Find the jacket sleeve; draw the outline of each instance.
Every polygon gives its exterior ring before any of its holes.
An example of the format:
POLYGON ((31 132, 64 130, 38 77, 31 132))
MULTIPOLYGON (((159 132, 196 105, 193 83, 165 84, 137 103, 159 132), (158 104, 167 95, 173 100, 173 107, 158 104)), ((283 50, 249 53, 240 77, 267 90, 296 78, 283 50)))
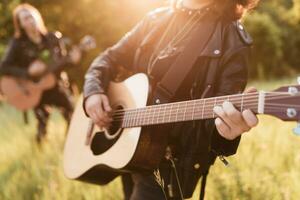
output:
POLYGON ((9 44, 7 48, 0 66, 0 74, 5 75, 9 75, 22 78, 28 78, 29 75, 27 70, 26 68, 22 68, 17 62, 19 53, 19 44, 17 39, 12 39, 9 44))
POLYGON ((113 46, 109 48, 97 57, 93 62, 87 72, 85 77, 84 90, 84 96, 85 100, 88 96, 99 93, 105 93, 109 82, 113 76, 117 74, 117 66, 122 66, 131 71, 133 70, 133 62, 136 50, 144 35, 147 24, 147 20, 146 18, 139 23, 118 42, 113 46))
MULTIPOLYGON (((247 47, 243 47, 228 55, 221 59, 222 72, 219 78, 215 92, 216 96, 229 95, 243 92, 245 88, 247 83, 248 68, 249 62, 250 48, 248 45, 247 47)), ((240 141, 240 137, 233 140, 228 140, 222 137, 218 132, 214 123, 214 120, 208 120, 205 125, 207 130, 211 131, 211 150, 214 154, 219 155, 229 156, 235 154, 237 150, 240 141)))
POLYGON ((62 36, 60 32, 57 31, 53 33, 49 33, 48 39, 50 40, 50 44, 51 58, 49 63, 48 64, 50 69, 54 69, 52 70, 57 74, 59 74, 65 68, 68 66, 73 66, 69 56, 68 56, 65 44, 62 39, 62 36))

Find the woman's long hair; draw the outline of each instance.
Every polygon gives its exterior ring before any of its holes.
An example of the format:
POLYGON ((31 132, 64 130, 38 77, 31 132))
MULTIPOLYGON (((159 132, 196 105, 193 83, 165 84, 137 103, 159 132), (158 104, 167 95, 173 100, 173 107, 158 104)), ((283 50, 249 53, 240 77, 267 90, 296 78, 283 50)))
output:
MULTIPOLYGON (((231 20, 236 20, 242 18, 243 15, 248 11, 256 7, 258 3, 261 0, 214 0, 215 2, 215 4, 219 12, 221 12, 221 16, 222 15, 231 20)), ((179 0, 171 0, 171 3, 173 7, 176 7, 179 0)))
POLYGON ((25 34, 23 28, 22 28, 20 23, 19 14, 20 12, 25 10, 31 13, 37 24, 38 30, 39 30, 41 34, 45 35, 47 33, 47 29, 40 13, 36 8, 29 4, 25 3, 17 6, 13 11, 13 15, 14 31, 14 37, 17 38, 21 37, 22 34, 25 34))

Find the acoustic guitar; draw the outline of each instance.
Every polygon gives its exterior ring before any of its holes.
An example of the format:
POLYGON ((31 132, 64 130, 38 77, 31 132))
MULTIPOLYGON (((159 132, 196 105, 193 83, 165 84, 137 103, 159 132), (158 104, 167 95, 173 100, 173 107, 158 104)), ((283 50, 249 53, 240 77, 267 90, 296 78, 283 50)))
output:
MULTIPOLYGON (((119 83, 111 82, 108 89, 108 95, 113 111, 112 115, 113 121, 110 129, 100 129, 92 123, 90 119, 86 117, 82 107, 82 97, 79 101, 72 118, 68 133, 64 151, 64 169, 65 175, 69 178, 97 184, 105 184, 109 182, 122 172, 131 171, 146 171, 156 169, 161 160, 165 154, 165 150, 167 146, 167 124, 178 122, 207 119, 215 118, 216 116, 213 111, 213 106, 220 105, 225 101, 231 102, 240 110, 250 109, 257 114, 266 114, 275 116, 285 121, 298 121, 300 117, 300 85, 282 87, 272 92, 266 92, 262 91, 248 94, 240 94, 210 98, 171 103, 159 104, 159 100, 148 96, 149 88, 148 77, 144 74, 137 74, 119 83), (150 106, 148 102, 157 102, 150 106)), ((294 130, 299 134, 299 128, 294 130)))
MULTIPOLYGON (((5 99, 9 104, 22 111, 24 111, 36 107, 39 103, 43 93, 43 91, 48 90, 54 87, 57 83, 57 79, 54 73, 58 66, 62 65, 62 63, 67 63, 70 58, 66 57, 58 61, 53 65, 46 70, 41 76, 38 81, 35 82, 31 80, 13 77, 14 76, 3 76, 0 81, 0 90, 3 95, 5 99)), ((78 46, 79 50, 83 51, 87 51, 92 49, 96 47, 95 39, 88 35, 81 39, 81 41, 78 46)))

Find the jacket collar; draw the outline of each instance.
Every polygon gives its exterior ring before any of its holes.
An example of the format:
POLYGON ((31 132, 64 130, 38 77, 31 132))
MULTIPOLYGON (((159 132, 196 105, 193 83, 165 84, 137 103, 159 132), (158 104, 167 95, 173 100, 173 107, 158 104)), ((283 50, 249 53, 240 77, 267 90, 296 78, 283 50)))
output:
MULTIPOLYGON (((220 57, 222 54, 222 25, 221 21, 219 21, 216 26, 215 30, 210 39, 205 49, 204 50, 199 52, 199 56, 206 57, 220 57)), ((158 24, 158 26, 153 26, 156 27, 152 29, 143 40, 140 46, 141 49, 152 43, 152 42, 157 36, 165 26, 171 19, 174 14, 175 10, 173 9, 169 9, 165 14, 163 17, 158 20, 157 21, 157 16, 153 15, 152 17, 154 21, 152 22, 158 24)))
POLYGON ((199 57, 219 57, 221 56, 223 52, 222 45, 222 23, 219 21, 216 26, 215 30, 205 48, 203 51, 199 52, 199 57))

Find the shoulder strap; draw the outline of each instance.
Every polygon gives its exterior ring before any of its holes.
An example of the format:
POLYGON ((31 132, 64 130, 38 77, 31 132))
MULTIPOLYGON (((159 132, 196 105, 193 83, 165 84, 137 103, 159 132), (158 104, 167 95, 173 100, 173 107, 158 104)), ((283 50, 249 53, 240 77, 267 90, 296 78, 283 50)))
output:
POLYGON ((153 27, 146 35, 137 49, 134 56, 134 60, 133 63, 134 69, 137 69, 138 65, 138 60, 142 51, 143 48, 148 44, 152 42, 158 35, 161 31, 161 30, 168 22, 171 18, 174 11, 170 9, 171 10, 166 11, 162 16, 157 17, 155 14, 155 12, 151 15, 153 15, 153 18, 159 18, 154 20, 156 21, 152 23, 156 24, 151 26, 153 26, 153 27))
POLYGON ((215 85, 216 81, 215 81, 217 77, 217 71, 219 67, 219 59, 214 59, 210 62, 212 62, 211 67, 209 67, 207 72, 206 75, 206 79, 204 85, 204 90, 201 95, 201 98, 207 98, 212 96, 210 95, 213 95, 215 85))
POLYGON ((156 87, 156 97, 162 99, 163 101, 172 99, 175 95, 178 89, 194 65, 199 55, 199 51, 203 51, 215 29, 217 21, 217 17, 214 19, 208 18, 203 20, 200 25, 195 32, 185 49, 181 54, 163 77, 156 87), (191 49, 193 50, 186 50, 191 49), (176 77, 176 79, 173 78, 176 77))
POLYGON ((199 200, 204 200, 205 195, 205 191, 207 178, 209 171, 209 167, 202 176, 201 184, 200 187, 200 191, 199 200))

